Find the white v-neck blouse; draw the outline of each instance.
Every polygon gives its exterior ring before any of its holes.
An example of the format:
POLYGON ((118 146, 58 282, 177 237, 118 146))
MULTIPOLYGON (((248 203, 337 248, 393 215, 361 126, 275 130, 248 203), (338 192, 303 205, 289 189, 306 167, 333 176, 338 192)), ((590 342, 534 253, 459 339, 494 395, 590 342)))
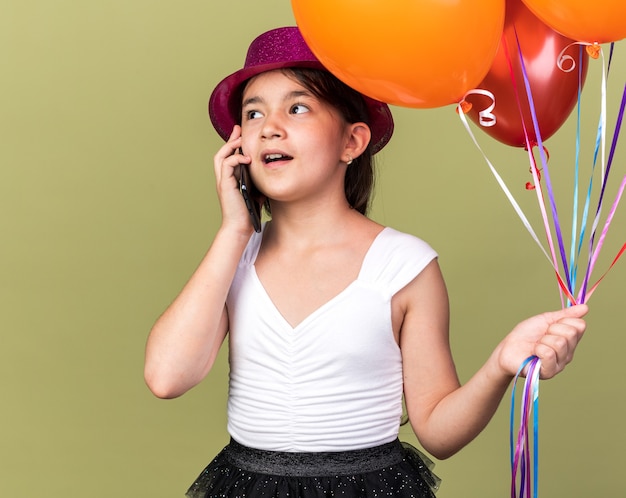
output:
POLYGON ((380 232, 366 253, 357 279, 341 292, 312 313, 294 328, 289 324, 274 305, 257 276, 254 265, 263 235, 254 233, 239 263, 227 300, 230 325, 229 338, 230 375, 228 409, 228 429, 231 436, 240 443, 253 448, 276 451, 338 451, 366 448, 390 442, 397 437, 402 414, 402 396, 403 386, 401 353, 392 333, 391 300, 393 295, 414 279, 437 254, 422 240, 387 227, 380 232))

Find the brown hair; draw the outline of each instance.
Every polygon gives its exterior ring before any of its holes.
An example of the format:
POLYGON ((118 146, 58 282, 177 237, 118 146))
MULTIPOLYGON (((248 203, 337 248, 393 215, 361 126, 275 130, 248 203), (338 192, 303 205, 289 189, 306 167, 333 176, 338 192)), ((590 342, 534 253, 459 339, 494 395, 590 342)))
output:
MULTIPOLYGON (((282 70, 287 76, 292 77, 321 100, 334 107, 348 123, 364 122, 369 126, 370 118, 365 101, 360 93, 345 84, 329 72, 323 70, 306 68, 287 68, 282 70)), ((371 142, 362 154, 351 163, 347 168, 344 181, 344 190, 347 201, 352 208, 365 215, 369 210, 374 184, 374 161, 371 142)), ((240 86, 241 95, 246 84, 240 86)), ((265 208, 269 208, 268 203, 265 208)))

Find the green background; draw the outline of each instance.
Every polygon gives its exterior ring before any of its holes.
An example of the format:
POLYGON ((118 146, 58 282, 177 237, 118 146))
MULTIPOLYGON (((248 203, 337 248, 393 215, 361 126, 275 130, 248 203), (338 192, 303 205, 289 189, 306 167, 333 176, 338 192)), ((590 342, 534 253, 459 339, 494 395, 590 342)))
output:
MULTIPOLYGON (((0 12, 0 338, 0 496, 99 497, 178 497, 225 442, 226 361, 223 353, 208 380, 178 400, 162 401, 152 397, 142 381, 143 349, 150 326, 177 293, 204 254, 220 220, 212 175, 212 156, 221 143, 205 114, 208 95, 220 78, 240 67, 249 41, 264 30, 294 22, 288 0, 183 1, 113 0, 2 0, 0 12)), ((513 325, 530 314, 561 307, 551 266, 524 229, 451 106, 431 110, 393 108, 398 128, 392 141, 380 155, 378 186, 372 215, 377 221, 422 237, 438 250, 452 301, 452 344, 462 379, 466 380, 513 325)), ((623 379, 625 269, 622 262, 610 273, 592 299, 588 333, 573 364, 559 378, 540 384, 540 494, 544 496, 617 496, 624 492, 625 409, 623 379)), ((437 462, 436 472, 444 479, 439 498, 462 496, 500 497, 509 495, 508 397, 487 431, 451 460, 437 462)), ((481 146, 507 182, 543 241, 535 194, 523 189, 529 178, 526 152, 499 144, 473 126, 481 146)), ((571 119, 548 143, 552 178, 566 235, 571 223, 575 124, 571 119)), ((592 61, 583 97, 582 165, 587 168, 596 130, 602 60, 592 61)), ((623 41, 618 48, 609 79, 608 108, 611 131, 626 73, 623 41)), ((598 269, 605 269, 626 237, 623 205, 610 231, 598 269)), ((624 172, 625 144, 620 144, 608 196, 610 201, 624 172)), ((414 440, 407 426, 402 437, 414 440)))

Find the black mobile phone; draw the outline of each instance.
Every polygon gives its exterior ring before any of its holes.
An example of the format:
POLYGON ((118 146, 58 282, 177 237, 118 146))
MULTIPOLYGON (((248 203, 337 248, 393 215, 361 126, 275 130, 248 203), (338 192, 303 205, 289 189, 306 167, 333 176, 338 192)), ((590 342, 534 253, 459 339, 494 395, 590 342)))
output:
POLYGON ((261 204, 255 200, 255 188, 250 178, 248 167, 246 164, 240 164, 240 172, 239 187, 249 213, 252 224, 255 232, 260 233, 261 231, 261 204))

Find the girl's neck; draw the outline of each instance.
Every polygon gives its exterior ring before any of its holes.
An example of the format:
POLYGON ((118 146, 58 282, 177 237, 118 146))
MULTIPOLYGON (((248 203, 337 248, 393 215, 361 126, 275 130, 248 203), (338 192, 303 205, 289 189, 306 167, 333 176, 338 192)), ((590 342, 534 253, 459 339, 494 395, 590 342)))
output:
POLYGON ((366 223, 373 223, 369 219, 353 209, 346 203, 340 206, 300 206, 272 204, 272 220, 266 229, 265 239, 274 243, 307 246, 323 243, 327 241, 336 239, 343 234, 349 233, 366 223))

